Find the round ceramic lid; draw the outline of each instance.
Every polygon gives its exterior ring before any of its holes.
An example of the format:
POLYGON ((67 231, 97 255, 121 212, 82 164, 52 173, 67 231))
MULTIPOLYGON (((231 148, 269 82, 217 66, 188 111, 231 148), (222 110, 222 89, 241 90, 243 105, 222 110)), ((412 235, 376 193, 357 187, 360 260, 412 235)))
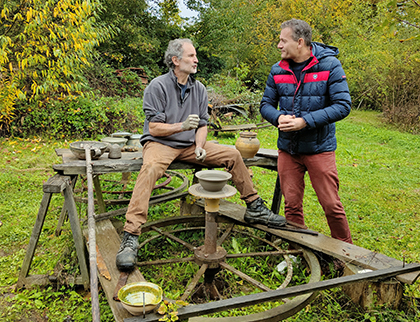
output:
POLYGON ((143 134, 132 134, 130 137, 130 139, 140 139, 142 135, 143 134))
POLYGON ((112 137, 129 137, 133 134, 132 133, 126 132, 114 132, 116 133, 112 133, 111 136, 112 137))

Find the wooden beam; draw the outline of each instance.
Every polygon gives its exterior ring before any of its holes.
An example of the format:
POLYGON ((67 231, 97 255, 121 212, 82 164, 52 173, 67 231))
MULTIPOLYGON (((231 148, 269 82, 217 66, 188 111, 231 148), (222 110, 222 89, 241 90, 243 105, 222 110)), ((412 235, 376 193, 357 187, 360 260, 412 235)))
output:
MULTIPOLYGON (((244 307, 270 301, 276 301, 284 298, 288 298, 314 292, 333 288, 357 282, 369 280, 388 278, 394 276, 416 271, 420 271, 420 264, 409 264, 404 267, 394 267, 365 273, 342 277, 306 284, 260 293, 243 296, 196 305, 190 305, 178 309, 178 316, 179 320, 188 319, 197 316, 215 313, 240 307, 244 307)), ((157 321, 163 316, 156 314, 151 314, 144 317, 125 318, 124 322, 148 322, 157 321)))
MULTIPOLYGON (((100 274, 99 275, 99 280, 103 289, 116 321, 121 322, 126 318, 132 316, 129 312, 125 310, 120 302, 113 299, 114 293, 121 273, 116 266, 116 255, 120 246, 121 240, 110 220, 103 220, 96 223, 96 242, 100 253, 109 273, 110 279, 100 274)), ((138 269, 135 269, 129 276, 127 282, 128 283, 144 281, 144 278, 138 269)), ((85 237, 89 232, 85 229, 84 233, 85 237)))
MULTIPOLYGON (((356 245, 347 243, 318 233, 317 236, 292 232, 279 229, 270 229, 262 225, 253 225, 259 229, 286 240, 306 247, 312 250, 321 252, 339 259, 347 263, 351 263, 364 268, 375 270, 393 267, 401 267, 403 262, 393 258, 363 248, 356 245)), ((224 200, 220 200, 220 207, 219 212, 222 218, 226 217, 232 220, 239 222, 243 225, 248 225, 243 219, 246 210, 243 206, 224 200)), ((400 281, 407 284, 413 284, 420 274, 420 271, 397 276, 400 281)), ((204 207, 204 200, 197 200, 196 204, 204 207)))

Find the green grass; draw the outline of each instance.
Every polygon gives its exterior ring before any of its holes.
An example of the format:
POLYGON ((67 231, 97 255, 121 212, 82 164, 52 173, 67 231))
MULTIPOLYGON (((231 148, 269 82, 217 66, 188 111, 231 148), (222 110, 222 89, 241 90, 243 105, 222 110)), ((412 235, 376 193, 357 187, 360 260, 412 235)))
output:
MULTIPOLYGON (((419 262, 420 228, 420 136, 404 133, 382 122, 381 115, 375 112, 353 111, 349 117, 337 124, 338 148, 336 152, 340 184, 340 196, 346 210, 355 245, 407 262, 419 262)), ((90 297, 84 290, 74 286, 51 288, 36 288, 32 290, 14 290, 42 197, 42 185, 54 172, 51 166, 62 161, 55 155, 54 148, 68 147, 68 142, 54 140, 50 138, 30 138, 25 140, 14 138, 0 138, 0 253, 0 321, 62 321, 69 316, 76 321, 91 321, 90 297)), ((355 305, 338 289, 326 290, 309 306, 287 320, 290 321, 420 321, 419 299, 420 295, 420 282, 405 287, 403 304, 399 310, 379 306, 368 312, 355 305)), ((52 199, 31 269, 31 274, 52 273, 59 263, 63 273, 71 274, 77 271, 70 227, 67 222, 60 238, 54 235, 63 200, 62 196, 56 195, 52 199)), ((325 217, 308 179, 304 202, 305 220, 310 229, 329 235, 325 217)), ((260 195, 270 204, 274 189, 275 173, 269 170, 252 168, 254 175, 253 181, 260 195)), ((178 210, 178 202, 172 202, 167 205, 156 205, 151 208, 150 219, 174 215, 178 210)), ((276 149, 276 129, 258 129, 258 138, 263 148, 276 149)), ((216 138, 209 134, 208 140, 217 140, 221 143, 233 145, 239 134, 221 134, 216 138)), ((112 315, 104 297, 101 293, 101 321, 112 321, 112 315)), ((79 216, 86 217, 86 205, 78 205, 79 216)), ((236 195, 228 200, 244 204, 236 195)))

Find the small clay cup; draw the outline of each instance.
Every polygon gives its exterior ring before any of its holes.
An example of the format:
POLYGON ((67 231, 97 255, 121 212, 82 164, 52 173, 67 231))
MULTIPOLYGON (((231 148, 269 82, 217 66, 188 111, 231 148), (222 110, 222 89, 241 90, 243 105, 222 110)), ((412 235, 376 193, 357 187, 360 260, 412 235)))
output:
POLYGON ((117 159, 121 158, 122 154, 120 145, 116 144, 114 144, 109 147, 109 152, 108 157, 111 159, 117 159))

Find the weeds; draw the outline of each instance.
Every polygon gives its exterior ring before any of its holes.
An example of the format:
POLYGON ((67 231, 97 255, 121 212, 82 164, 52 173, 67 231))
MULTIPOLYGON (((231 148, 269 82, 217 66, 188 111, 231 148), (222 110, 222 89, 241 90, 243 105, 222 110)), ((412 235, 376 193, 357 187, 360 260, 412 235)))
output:
MULTIPOLYGON (((372 112, 352 111, 349 117, 337 124, 338 148, 336 153, 340 184, 340 196, 346 210, 355 245, 407 262, 420 262, 420 255, 417 247, 420 243, 419 185, 420 171, 420 137, 399 131, 382 122, 380 114, 372 112)), ((75 321, 91 321, 91 311, 89 294, 73 285, 29 290, 14 290, 42 197, 42 185, 54 172, 51 166, 62 161, 54 153, 54 148, 68 148, 68 141, 50 138, 30 137, 26 138, 0 138, 0 223, 0 321, 63 321, 69 317, 75 321)), ((419 304, 420 286, 418 281, 412 285, 406 285, 402 305, 396 310, 381 305, 366 311, 352 303, 342 292, 340 288, 321 292, 316 300, 287 320, 292 321, 420 321, 419 304)), ((60 262, 63 273, 72 274, 77 270, 70 226, 66 221, 60 238, 54 235, 64 198, 58 194, 53 196, 31 269, 31 274, 41 274, 52 273, 60 262)), ((174 274, 172 267, 153 277, 161 285, 165 286, 165 294, 174 298, 179 297, 191 277, 197 270, 197 265, 193 263, 178 264, 181 275, 174 274)), ((326 235, 330 234, 323 212, 308 180, 304 201, 305 220, 310 229, 318 231, 326 235)), ((281 277, 272 268, 281 258, 274 260, 266 259, 256 262, 235 259, 228 262, 244 268, 256 277, 271 285, 281 283, 281 277)), ((253 167, 253 181, 259 193, 270 205, 276 179, 274 171, 253 167)), ((171 250, 173 244, 165 242, 162 246, 158 243, 145 246, 144 253, 160 259, 171 256, 187 256, 187 251, 182 248, 171 250)), ((180 206, 176 200, 162 205, 151 206, 149 221, 178 214, 180 206)), ((277 133, 274 128, 257 130, 262 148, 275 149, 277 133)), ((256 246, 248 243, 246 238, 238 234, 229 240, 229 251, 247 251, 256 246)), ((102 292, 100 293, 101 321, 113 321, 112 313, 102 292)), ((233 146, 238 134, 220 134, 217 138, 209 134, 208 139, 233 146)), ((244 293, 248 291, 246 283, 228 276, 233 288, 244 293)), ((194 231, 187 240, 195 245, 200 245, 203 236, 201 231, 194 231)), ((302 267, 293 283, 306 283, 307 273, 302 267)), ((230 314, 240 315, 247 314, 250 309, 244 308, 229 312, 220 312, 219 316, 230 314)), ((266 310, 280 303, 262 303, 257 310, 266 310)), ((79 215, 83 218, 86 214, 86 204, 78 204, 79 215)), ((244 205, 237 195, 228 200, 244 205)), ((192 171, 186 171, 187 176, 192 180, 192 171)), ((109 178, 116 181, 122 177, 109 178)))

